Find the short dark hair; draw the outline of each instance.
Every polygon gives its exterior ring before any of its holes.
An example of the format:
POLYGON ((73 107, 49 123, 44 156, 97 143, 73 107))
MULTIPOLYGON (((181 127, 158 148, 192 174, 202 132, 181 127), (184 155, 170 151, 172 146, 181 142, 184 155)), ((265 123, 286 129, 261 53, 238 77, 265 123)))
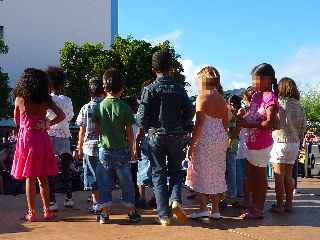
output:
POLYGON ((173 63, 173 58, 172 53, 168 50, 159 50, 155 52, 152 57, 152 66, 156 71, 163 72, 168 72, 172 69, 173 63))
POLYGON ((93 97, 103 94, 104 92, 102 81, 100 78, 96 77, 92 77, 89 81, 89 92, 91 97, 93 97))
POLYGON ((296 84, 294 80, 288 77, 284 77, 279 81, 278 86, 279 91, 278 96, 281 98, 287 99, 289 98, 293 98, 297 100, 300 100, 300 94, 296 84))
POLYGON ((61 87, 63 87, 66 79, 66 75, 63 69, 59 67, 55 66, 48 66, 47 71, 45 72, 47 72, 50 84, 50 87, 54 89, 58 89, 61 87))
POLYGON ((50 103, 52 100, 50 95, 49 94, 49 83, 47 73, 39 69, 33 68, 26 68, 19 79, 16 84, 15 93, 15 97, 22 97, 26 102, 39 104, 46 103, 50 103))
POLYGON ((119 93, 124 87, 124 83, 122 79, 120 71, 115 68, 110 68, 106 70, 103 76, 103 85, 106 92, 119 93))
POLYGON ((228 100, 229 104, 232 104, 236 109, 240 109, 241 107, 241 97, 237 95, 231 95, 228 100))

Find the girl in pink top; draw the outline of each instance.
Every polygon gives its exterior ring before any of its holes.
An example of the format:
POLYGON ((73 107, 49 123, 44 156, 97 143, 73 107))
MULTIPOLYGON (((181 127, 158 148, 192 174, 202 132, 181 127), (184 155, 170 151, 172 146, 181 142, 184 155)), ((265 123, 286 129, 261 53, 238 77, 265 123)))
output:
POLYGON ((38 179, 40 192, 44 210, 44 219, 50 219, 54 216, 49 210, 49 193, 47 176, 53 176, 57 174, 58 170, 56 160, 54 156, 51 141, 47 132, 47 128, 63 120, 65 116, 61 109, 58 108, 51 98, 48 92, 48 79, 46 73, 41 70, 31 68, 27 68, 23 73, 21 77, 16 84, 15 95, 16 97, 15 102, 14 115, 15 121, 19 129, 18 137, 11 173, 16 179, 26 179, 26 190, 28 210, 25 216, 26 220, 31 222, 36 220, 35 202, 36 190, 36 182, 38 179), (51 121, 46 120, 46 111, 51 108, 57 116, 51 121))
POLYGON ((247 131, 246 143, 248 150, 248 156, 246 173, 247 175, 246 184, 248 191, 252 193, 252 202, 251 206, 241 217, 245 219, 250 218, 263 218, 263 213, 267 187, 266 167, 270 158, 270 153, 273 145, 272 132, 276 122, 276 117, 278 106, 276 94, 272 91, 272 87, 277 90, 277 81, 275 77, 275 72, 273 68, 270 64, 263 63, 255 67, 252 71, 252 82, 256 92, 253 96, 250 105, 249 111, 238 123, 241 127, 249 129, 247 131))

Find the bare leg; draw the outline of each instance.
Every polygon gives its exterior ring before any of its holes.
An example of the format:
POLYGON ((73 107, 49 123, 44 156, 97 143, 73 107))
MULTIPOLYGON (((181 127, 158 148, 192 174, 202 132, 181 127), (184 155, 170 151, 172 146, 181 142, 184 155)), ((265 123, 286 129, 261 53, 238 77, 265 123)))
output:
POLYGON ((145 188, 146 187, 142 185, 138 187, 139 189, 140 198, 146 200, 145 188))
POLYGON ((293 192, 294 186, 294 182, 292 179, 292 174, 293 166, 288 164, 285 164, 285 174, 284 178, 285 182, 284 187, 285 185, 286 201, 286 208, 290 209, 292 208, 293 192))
POLYGON ((39 184, 40 192, 42 203, 43 203, 43 207, 45 210, 49 209, 49 192, 48 181, 47 177, 40 177, 38 178, 39 184))
POLYGON ((277 208, 279 211, 283 211, 283 204, 285 185, 284 186, 285 174, 285 169, 284 164, 273 164, 273 168, 275 180, 275 187, 277 203, 277 208))
POLYGON ((210 195, 210 200, 212 204, 212 212, 210 213, 219 213, 219 205, 220 199, 219 194, 212 194, 214 195, 210 195))
POLYGON ((255 180, 254 177, 255 173, 254 172, 254 166, 248 161, 246 161, 246 169, 245 186, 245 198, 246 204, 248 208, 251 208, 253 203, 252 202, 252 194, 254 190, 254 184, 255 180))
POLYGON ((92 193, 92 199, 93 203, 98 203, 98 191, 97 190, 93 190, 92 193))
POLYGON ((35 205, 36 189, 36 185, 35 187, 36 182, 36 178, 34 177, 30 178, 26 178, 26 190, 27 202, 29 211, 35 211, 35 205))
POLYGON ((259 214, 262 214, 264 210, 264 206, 266 197, 267 187, 267 177, 266 168, 264 167, 258 167, 254 166, 255 173, 254 180, 255 178, 254 185, 253 198, 253 202, 255 209, 256 210, 257 210, 259 214))
POLYGON ((208 209, 207 207, 208 199, 206 195, 201 193, 197 193, 197 201, 199 202, 200 206, 200 211, 207 211, 208 209))

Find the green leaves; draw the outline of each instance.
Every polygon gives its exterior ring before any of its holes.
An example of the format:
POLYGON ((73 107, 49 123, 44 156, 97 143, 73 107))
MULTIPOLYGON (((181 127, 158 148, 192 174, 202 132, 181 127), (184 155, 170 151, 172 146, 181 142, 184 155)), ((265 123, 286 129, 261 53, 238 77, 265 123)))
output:
POLYGON ((143 83, 149 80, 153 80, 155 76, 152 71, 151 62, 153 53, 160 49, 169 49, 174 57, 174 66, 173 77, 182 84, 185 84, 185 77, 181 74, 184 68, 178 60, 180 56, 176 54, 174 49, 170 44, 168 40, 153 47, 148 41, 134 39, 130 37, 125 38, 117 37, 110 50, 104 49, 101 43, 96 44, 86 43, 80 46, 72 42, 66 42, 60 52, 60 66, 66 71, 68 79, 65 86, 67 93, 72 99, 76 114, 84 104, 89 101, 88 86, 88 81, 91 77, 96 76, 102 77, 105 70, 109 67, 115 67, 121 70, 124 79, 127 87, 125 95, 130 96, 140 96, 143 83))
POLYGON ((8 47, 5 43, 3 39, 0 39, 0 55, 3 54, 7 54, 9 49, 8 47))
POLYGON ((312 88, 314 89, 310 89, 302 94, 301 103, 303 107, 307 117, 308 123, 308 127, 311 127, 316 129, 317 133, 320 133, 320 92, 318 89, 312 88))

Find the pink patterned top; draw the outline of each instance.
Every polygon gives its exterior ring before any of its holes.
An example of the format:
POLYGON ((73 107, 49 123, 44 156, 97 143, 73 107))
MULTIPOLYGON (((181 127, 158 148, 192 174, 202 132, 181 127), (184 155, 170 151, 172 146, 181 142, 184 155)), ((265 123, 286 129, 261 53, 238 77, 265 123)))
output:
MULTIPOLYGON (((250 123, 260 123, 267 119, 267 115, 266 111, 268 107, 274 105, 278 106, 277 96, 272 92, 264 93, 260 92, 256 92, 253 96, 250 105, 249 111, 245 117, 246 120, 250 123)), ((272 132, 272 128, 251 128, 247 129, 247 133, 246 144, 249 150, 258 150, 266 148, 273 144, 272 132)))

